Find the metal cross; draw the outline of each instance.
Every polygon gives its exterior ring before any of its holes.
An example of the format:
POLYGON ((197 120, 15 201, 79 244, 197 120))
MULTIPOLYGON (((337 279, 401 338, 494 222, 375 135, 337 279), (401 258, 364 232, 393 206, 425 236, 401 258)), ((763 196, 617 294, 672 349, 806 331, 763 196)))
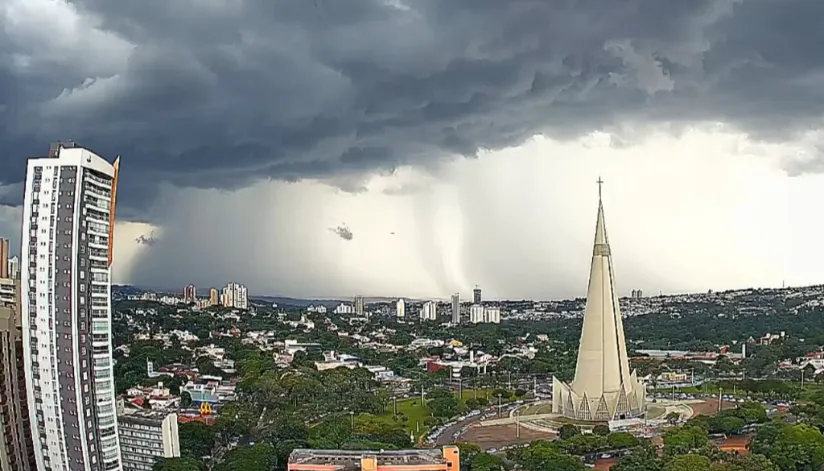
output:
POLYGON ((601 194, 602 184, 604 183, 600 176, 596 182, 598 185, 599 202, 601 199, 601 194))

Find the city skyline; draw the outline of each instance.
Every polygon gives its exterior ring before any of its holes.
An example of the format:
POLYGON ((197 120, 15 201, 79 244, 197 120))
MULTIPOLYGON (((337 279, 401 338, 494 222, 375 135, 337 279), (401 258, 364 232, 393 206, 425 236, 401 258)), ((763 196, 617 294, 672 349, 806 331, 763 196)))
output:
POLYGON ((304 297, 349 297, 354 293, 442 298, 480 284, 489 298, 558 298, 584 295, 588 194, 584 189, 600 174, 609 184, 613 238, 627 248, 614 262, 623 273, 619 292, 694 292, 741 287, 824 283, 824 255, 804 253, 824 224, 811 216, 824 193, 819 60, 806 45, 817 31, 806 22, 824 5, 808 0, 790 11, 773 2, 720 0, 692 3, 641 0, 634 8, 606 0, 579 3, 573 8, 551 8, 551 2, 512 0, 472 11, 459 2, 366 2, 360 11, 342 11, 331 2, 303 2, 262 29, 253 4, 221 5, 206 13, 194 7, 186 18, 219 34, 169 30, 163 10, 122 11, 85 1, 8 0, 8 13, 0 19, 8 37, 2 52, 22 59, 9 66, 0 97, 0 231, 20 246, 25 158, 38 155, 45 141, 67 137, 103 155, 122 154, 129 169, 122 182, 113 281, 146 286, 217 285, 225 279, 243 280, 251 292, 304 297), (236 31, 248 31, 270 44, 282 44, 282 31, 295 31, 306 40, 288 51, 265 50, 237 39, 236 31), (57 41, 36 10, 64 29, 67 40, 57 41), (222 57, 226 50, 238 50, 239 57, 222 57), (775 39, 765 40, 766 23, 775 39))

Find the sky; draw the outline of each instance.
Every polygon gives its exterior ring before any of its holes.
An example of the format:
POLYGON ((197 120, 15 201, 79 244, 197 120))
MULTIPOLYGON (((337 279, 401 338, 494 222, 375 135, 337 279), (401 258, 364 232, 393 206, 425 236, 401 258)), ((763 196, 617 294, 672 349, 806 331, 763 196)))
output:
POLYGON ((488 299, 519 298, 548 299, 584 296, 597 208, 597 178, 603 178, 604 203, 619 292, 641 289, 647 294, 824 283, 824 254, 812 250, 824 223, 817 215, 824 193, 824 36, 819 24, 824 4, 817 0, 450 0, 177 0, 159 3, 136 0, 0 0, 0 233, 19 245, 25 158, 44 155, 50 142, 69 138, 111 160, 122 154, 113 273, 114 282, 180 290, 190 282, 204 289, 234 281, 246 284, 251 293, 306 297, 396 296, 446 298, 455 291, 467 298, 478 284, 488 299), (138 244, 139 236, 154 236, 154 244, 138 244))

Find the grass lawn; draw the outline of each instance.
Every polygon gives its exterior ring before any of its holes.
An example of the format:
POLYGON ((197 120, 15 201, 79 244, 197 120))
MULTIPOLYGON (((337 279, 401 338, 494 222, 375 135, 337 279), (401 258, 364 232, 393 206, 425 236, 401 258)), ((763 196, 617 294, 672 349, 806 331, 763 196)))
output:
MULTIPOLYGON (((405 430, 413 432, 417 438, 418 437, 427 433, 430 427, 424 425, 424 420, 432 414, 427 407, 421 407, 421 399, 419 396, 400 400, 397 401, 397 413, 405 415, 408 419, 403 425, 405 430)), ((376 418, 388 424, 394 424, 398 423, 393 418, 393 405, 391 400, 384 413, 376 418)), ((461 394, 461 399, 464 403, 468 400, 476 397, 476 391, 464 389, 461 394)), ((486 398, 491 389, 479 389, 477 392, 477 398, 486 398)), ((489 397, 490 405, 495 405, 497 401, 497 397, 489 397)), ((508 400, 502 400, 502 404, 516 400, 515 398, 508 400)))

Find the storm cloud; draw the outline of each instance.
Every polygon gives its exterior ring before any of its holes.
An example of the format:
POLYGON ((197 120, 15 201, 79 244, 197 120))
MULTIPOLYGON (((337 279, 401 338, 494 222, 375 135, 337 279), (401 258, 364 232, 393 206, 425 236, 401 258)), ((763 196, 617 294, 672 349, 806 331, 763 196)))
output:
MULTIPOLYGON (((634 126, 665 121, 677 126, 699 121, 722 121, 758 139, 781 141, 820 125, 824 104, 824 29, 820 28, 824 4, 817 0, 452 0, 235 0, 148 2, 137 0, 76 0, 66 3, 38 0, 0 0, 0 147, 0 185, 14 185, 24 178, 24 158, 43 154, 51 140, 70 138, 107 156, 123 154, 122 216, 143 219, 160 183, 181 187, 240 189, 260 179, 294 180, 389 172, 403 165, 437 165, 438 161, 516 145, 538 133, 560 139, 575 138, 598 129, 632 138, 634 126)), ((794 173, 821 170, 818 154, 787 163, 794 173)), ((20 201, 2 193, 3 204, 20 201)))

